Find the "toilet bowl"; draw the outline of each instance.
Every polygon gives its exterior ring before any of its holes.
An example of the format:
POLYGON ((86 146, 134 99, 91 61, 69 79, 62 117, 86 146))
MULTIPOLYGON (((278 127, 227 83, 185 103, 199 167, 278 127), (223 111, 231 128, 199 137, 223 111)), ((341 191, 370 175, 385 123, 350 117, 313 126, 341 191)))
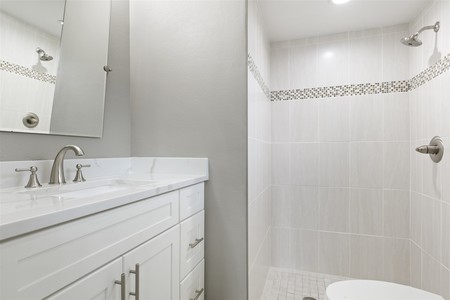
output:
POLYGON ((329 300, 398 300, 445 300, 441 296, 408 286, 389 282, 368 280, 347 280, 343 281, 339 281, 329 285, 326 289, 326 294, 329 300))

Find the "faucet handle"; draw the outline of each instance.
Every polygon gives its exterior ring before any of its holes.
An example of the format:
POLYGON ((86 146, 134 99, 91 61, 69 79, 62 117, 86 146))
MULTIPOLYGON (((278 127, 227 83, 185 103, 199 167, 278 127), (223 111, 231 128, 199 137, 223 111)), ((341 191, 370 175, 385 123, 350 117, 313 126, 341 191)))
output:
POLYGON ((31 172, 29 180, 25 188, 33 188, 40 187, 42 186, 39 181, 37 176, 37 172, 38 168, 35 166, 31 166, 30 168, 26 169, 22 169, 16 168, 15 171, 18 172, 22 172, 29 171, 31 172))
POLYGON ((84 177, 83 176, 82 172, 82 168, 88 167, 92 167, 91 166, 90 164, 85 165, 79 164, 76 165, 77 170, 76 175, 73 181, 74 182, 82 182, 86 181, 84 177))

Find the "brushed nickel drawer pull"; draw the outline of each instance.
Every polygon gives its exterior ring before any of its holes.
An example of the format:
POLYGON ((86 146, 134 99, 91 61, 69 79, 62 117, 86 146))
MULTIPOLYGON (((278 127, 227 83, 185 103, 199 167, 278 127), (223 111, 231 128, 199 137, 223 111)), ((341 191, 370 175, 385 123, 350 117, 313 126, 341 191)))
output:
POLYGON ((140 296, 139 292, 140 274, 140 266, 138 262, 135 266, 135 270, 130 270, 131 275, 132 274, 135 274, 135 292, 131 292, 129 293, 130 295, 135 297, 136 300, 139 300, 140 296))
POLYGON ((121 286, 121 300, 126 300, 126 282, 125 273, 122 273, 121 276, 121 280, 116 280, 115 283, 121 286))
POLYGON ((194 243, 191 243, 189 244, 190 248, 194 248, 205 239, 203 237, 199 239, 197 239, 196 238, 194 243))
POLYGON ((203 292, 204 290, 204 288, 199 289, 201 290, 195 290, 196 295, 195 298, 189 298, 189 300, 197 300, 203 292))

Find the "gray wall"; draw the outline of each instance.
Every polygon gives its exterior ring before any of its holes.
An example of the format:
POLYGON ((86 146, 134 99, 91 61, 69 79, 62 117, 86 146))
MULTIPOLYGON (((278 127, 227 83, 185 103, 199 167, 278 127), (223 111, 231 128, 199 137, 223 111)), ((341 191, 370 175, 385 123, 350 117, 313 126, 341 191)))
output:
POLYGON ((132 125, 132 156, 177 156, 208 157, 210 161, 210 179, 206 186, 205 202, 206 208, 206 298, 213 300, 239 300, 247 298, 247 137, 246 4, 244 0, 230 1, 132 1, 130 22, 132 125))
MULTIPOLYGON (((0 132, 0 161, 17 160, 46 159, 53 159, 59 149, 66 144, 77 144, 85 150, 85 157, 117 157, 130 155, 130 120, 129 87, 129 49, 128 45, 129 31, 129 5, 127 0, 112 0, 112 7, 109 60, 113 72, 109 73, 107 83, 103 138, 89 138, 45 135, 21 133, 14 133, 0 132)), ((83 116, 80 115, 79 121, 83 123, 83 116)))

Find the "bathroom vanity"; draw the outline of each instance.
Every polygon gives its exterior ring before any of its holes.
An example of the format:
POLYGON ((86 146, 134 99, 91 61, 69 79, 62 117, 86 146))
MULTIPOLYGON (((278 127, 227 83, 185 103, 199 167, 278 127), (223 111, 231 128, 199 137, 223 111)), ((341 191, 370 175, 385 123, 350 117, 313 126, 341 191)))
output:
MULTIPOLYGON (((204 183, 208 178, 208 159, 182 159, 124 158, 122 159, 78 160, 66 161, 66 167, 73 173, 73 165, 79 162, 89 163, 93 166, 85 171, 86 182, 52 186, 44 184, 41 188, 29 189, 11 186, 16 179, 2 180, 2 184, 11 187, 2 187, 0 205, 0 263, 1 299, 187 299, 204 299, 204 183)), ((41 173, 48 173, 48 161, 28 162, 2 162, 1 175, 3 179, 10 168, 35 164, 41 173)))

